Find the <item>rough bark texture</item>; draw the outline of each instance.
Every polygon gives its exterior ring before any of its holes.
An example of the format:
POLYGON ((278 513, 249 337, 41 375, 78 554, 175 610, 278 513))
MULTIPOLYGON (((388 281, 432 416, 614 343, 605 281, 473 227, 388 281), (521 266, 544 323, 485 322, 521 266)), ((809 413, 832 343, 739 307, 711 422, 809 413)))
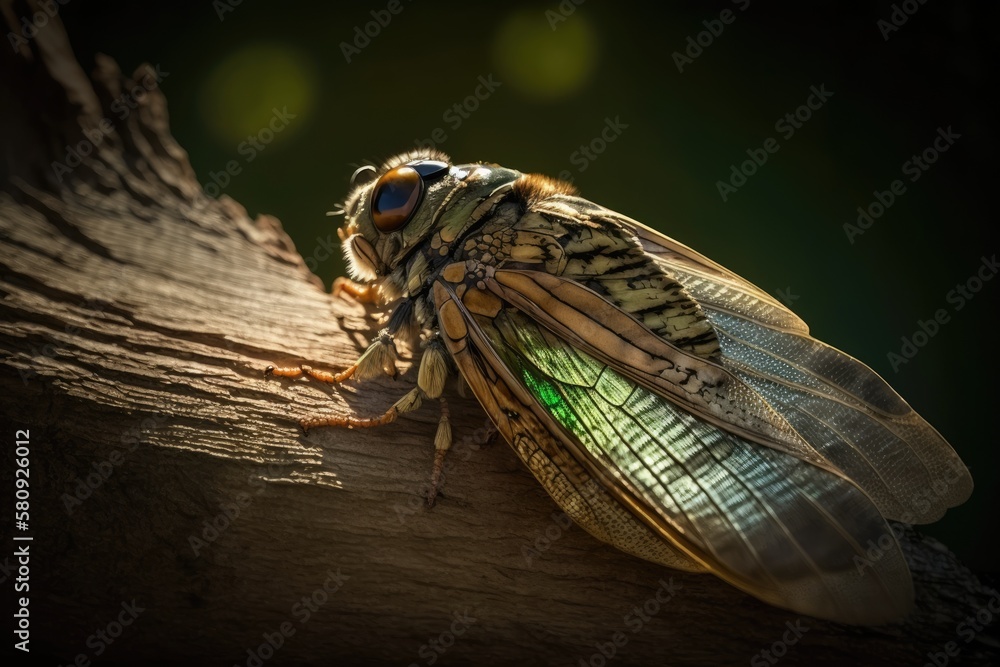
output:
MULTIPOLYGON (((987 663, 995 645, 983 632, 967 643, 957 624, 985 607, 992 594, 940 544, 910 532, 905 546, 917 585, 919 611, 905 624, 884 628, 852 628, 804 618, 802 638, 786 631, 796 615, 758 602, 710 576, 683 575, 621 554, 568 524, 505 443, 486 444, 486 417, 474 401, 450 394, 456 442, 442 499, 428 512, 421 505, 431 468, 437 407, 428 406, 388 427, 369 431, 324 430, 303 437, 295 420, 318 413, 377 413, 412 386, 412 376, 332 389, 312 383, 263 377, 269 362, 344 368, 361 352, 376 320, 357 303, 327 296, 274 218, 251 220, 235 201, 204 196, 184 152, 169 135, 165 98, 154 89, 122 121, 108 106, 150 72, 141 69, 127 79, 107 57, 89 78, 76 62, 57 18, 16 51, 0 48, 0 129, 4 151, 0 200, 0 379, 4 449, 12 452, 16 429, 30 429, 31 513, 31 588, 32 649, 69 663, 79 654, 110 660, 253 664, 252 653, 268 658, 267 635, 277 645, 271 664, 429 664, 432 654, 446 664, 602 664, 598 650, 615 651, 617 664, 744 664, 766 649, 786 662, 920 664, 953 641, 965 663, 987 663), (144 610, 110 645, 91 635, 112 623, 132 600, 144 610), (679 587, 668 603, 651 601, 662 580, 679 587)), ((21 18, 41 7, 2 2, 4 30, 20 34, 21 18)), ((5 452, 4 489, 12 482, 5 452)), ((17 531, 4 519, 4 536, 17 531)))

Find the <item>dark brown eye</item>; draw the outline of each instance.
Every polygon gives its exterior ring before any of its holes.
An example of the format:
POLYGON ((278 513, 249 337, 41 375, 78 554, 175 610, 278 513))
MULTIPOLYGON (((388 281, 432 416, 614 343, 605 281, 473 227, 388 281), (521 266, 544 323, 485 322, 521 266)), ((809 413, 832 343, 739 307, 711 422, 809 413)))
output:
POLYGON ((396 231, 406 224, 414 212, 421 198, 423 186, 420 174, 411 167, 404 166, 392 169, 380 178, 374 189, 372 197, 372 216, 376 228, 383 233, 396 231))

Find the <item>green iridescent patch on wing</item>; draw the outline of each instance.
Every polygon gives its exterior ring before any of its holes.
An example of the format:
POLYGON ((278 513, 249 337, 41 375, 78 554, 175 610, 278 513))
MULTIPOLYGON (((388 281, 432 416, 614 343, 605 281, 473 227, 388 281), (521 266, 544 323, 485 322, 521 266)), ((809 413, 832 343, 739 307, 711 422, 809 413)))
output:
POLYGON ((572 409, 558 389, 550 382, 526 367, 521 366, 521 372, 522 378, 530 391, 556 418, 564 427, 573 432, 577 432, 578 422, 572 409))

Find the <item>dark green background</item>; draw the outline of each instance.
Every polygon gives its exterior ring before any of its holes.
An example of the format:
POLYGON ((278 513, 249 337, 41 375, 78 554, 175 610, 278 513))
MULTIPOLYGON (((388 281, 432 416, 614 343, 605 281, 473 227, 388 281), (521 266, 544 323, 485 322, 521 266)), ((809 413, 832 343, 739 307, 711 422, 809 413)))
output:
MULTIPOLYGON (((187 151, 202 184, 235 159, 243 169, 223 190, 252 212, 276 215, 308 259, 335 228, 324 214, 342 197, 355 163, 387 157, 442 127, 449 138, 440 146, 458 162, 481 160, 554 175, 569 169, 584 196, 644 222, 695 248, 773 293, 785 289, 798 297, 793 305, 818 337, 869 363, 953 443, 971 469, 977 485, 973 499, 925 530, 941 538, 976 569, 996 571, 997 506, 995 413, 998 358, 995 317, 1000 280, 991 282, 957 313, 945 296, 998 250, 990 231, 998 145, 990 75, 996 66, 996 7, 930 1, 885 41, 876 23, 892 14, 890 3, 870 3, 849 13, 828 1, 778 8, 753 0, 744 12, 727 2, 662 6, 588 0, 552 31, 544 13, 560 3, 444 3, 400 0, 403 10, 347 64, 340 47, 386 3, 315 3, 244 0, 221 18, 210 0, 153 7, 127 2, 71 2, 61 9, 77 54, 89 69, 96 51, 112 55, 127 73, 143 61, 161 65, 174 135, 187 151), (886 191, 908 157, 932 144, 937 128, 951 126, 962 137, 852 246, 842 228, 877 189, 886 191), (715 183, 772 135, 782 148, 724 204, 715 183), (894 372, 886 357, 939 308, 949 309, 952 318, 912 361, 894 372), (728 6, 737 17, 681 75, 670 56, 728 6), (809 86, 822 84, 835 95, 787 141, 775 133, 774 122, 807 100, 809 86), (239 143, 285 105, 298 116, 250 163, 239 152, 239 143), (492 76, 503 84, 457 129, 450 128, 442 114, 475 91, 478 76, 492 76), (598 135, 609 116, 629 126, 583 173, 571 161, 572 153, 598 135)), ((344 269, 339 255, 317 262, 317 272, 327 283, 344 269)))

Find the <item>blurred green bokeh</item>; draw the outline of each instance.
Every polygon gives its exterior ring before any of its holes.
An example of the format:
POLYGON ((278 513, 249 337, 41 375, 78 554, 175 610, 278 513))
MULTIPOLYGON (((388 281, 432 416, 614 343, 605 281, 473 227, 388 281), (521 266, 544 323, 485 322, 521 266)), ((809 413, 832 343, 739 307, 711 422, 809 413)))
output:
POLYGON ((998 353, 994 321, 1000 282, 990 283, 959 312, 945 296, 996 251, 990 230, 996 110, 983 82, 997 55, 989 31, 996 8, 971 10, 966 3, 928 3, 887 41, 875 25, 891 11, 884 2, 853 15, 830 1, 783 9, 742 2, 672 6, 622 3, 400 3, 395 14, 385 4, 257 2, 238 3, 220 16, 211 2, 178 2, 150 19, 150 9, 119 1, 103 9, 72 2, 61 9, 82 60, 103 50, 129 71, 141 62, 161 63, 174 133, 202 180, 257 213, 276 214, 314 270, 329 284, 345 267, 322 249, 337 239, 333 220, 323 215, 340 200, 355 165, 419 145, 435 145, 460 162, 491 161, 523 170, 570 177, 586 197, 664 231, 787 300, 819 337, 869 363, 955 445, 979 484, 973 500, 928 529, 978 569, 995 569, 997 487, 988 481, 998 462, 989 416, 995 408, 998 353), (907 189, 864 234, 849 241, 843 227, 896 179, 904 179, 907 189), (949 309, 952 320, 896 372, 888 358, 939 308, 949 309), (903 163, 932 144, 939 128, 953 127, 962 137, 913 183, 901 173, 903 163), (724 202, 717 184, 772 136, 780 147, 724 202), (822 86, 834 94, 788 137, 774 124, 808 101, 811 86, 822 86), (295 116, 260 149, 241 150, 282 109, 295 116), (241 170, 229 179, 214 178, 235 160, 241 170), (601 135, 610 124, 620 128, 611 141, 601 135), (691 58, 679 73, 675 52, 691 58), (718 22, 723 8, 732 12, 730 23, 718 22))
POLYGON ((585 85, 595 66, 598 47, 595 33, 585 15, 578 15, 572 20, 560 17, 559 22, 541 22, 536 11, 520 10, 509 14, 499 25, 493 41, 493 58, 500 78, 524 96, 544 101, 558 99, 579 91, 585 85))
POLYGON ((269 123, 277 99, 282 102, 281 106, 294 109, 299 122, 291 125, 288 139, 311 113, 319 93, 312 60, 291 47, 283 44, 255 43, 229 54, 206 73, 200 92, 202 123, 213 133, 217 142, 224 146, 243 141, 246 136, 255 135, 269 123))

